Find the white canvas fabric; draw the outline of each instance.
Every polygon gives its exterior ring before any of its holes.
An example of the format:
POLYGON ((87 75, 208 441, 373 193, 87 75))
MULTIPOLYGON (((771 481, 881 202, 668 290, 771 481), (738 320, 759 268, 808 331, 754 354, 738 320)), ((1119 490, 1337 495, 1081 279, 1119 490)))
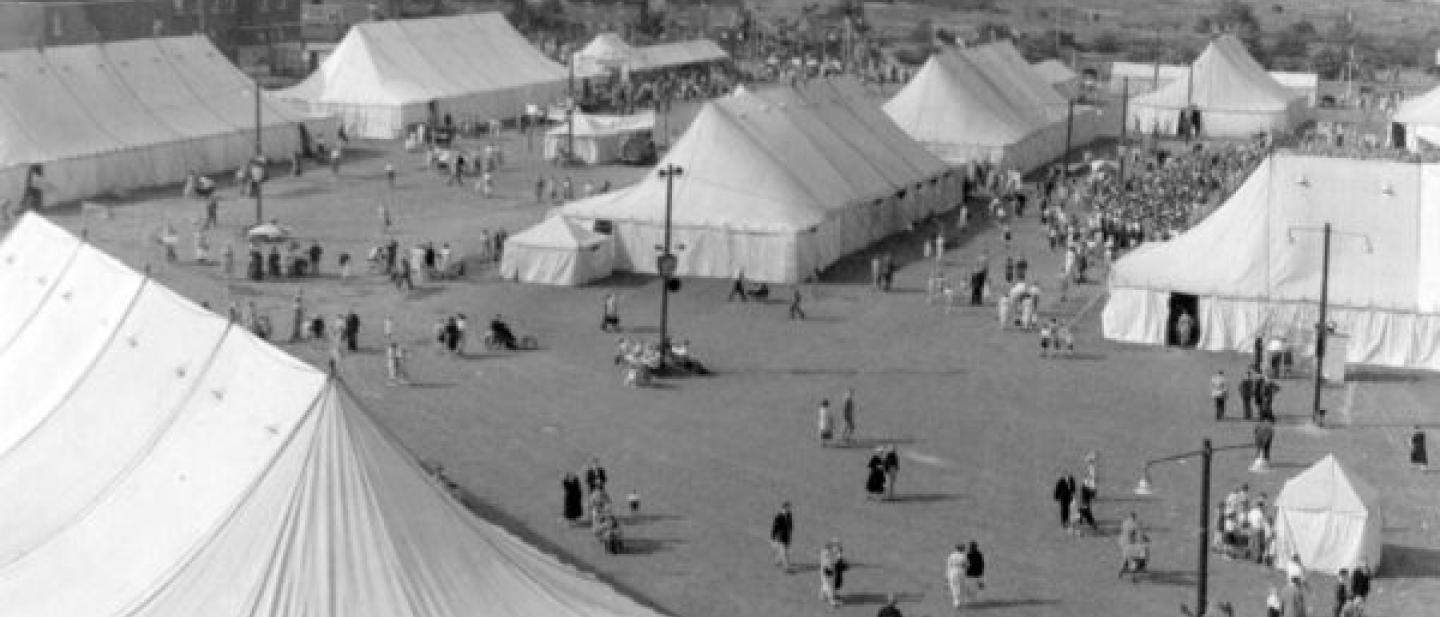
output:
POLYGON ((602 75, 612 70, 619 70, 626 65, 633 49, 617 33, 599 33, 594 39, 572 57, 576 74, 584 76, 602 75))
POLYGON ((1074 97, 1078 95, 1081 81, 1080 76, 1058 59, 1047 59, 1031 64, 1034 71, 1057 92, 1063 97, 1074 97))
POLYGON ((1248 53, 1241 42, 1232 35, 1223 35, 1214 39, 1183 75, 1152 92, 1132 97, 1127 121, 1146 132, 1157 130, 1163 133, 1175 134, 1180 110, 1193 106, 1202 111, 1202 134, 1213 137, 1247 137, 1259 132, 1282 132, 1291 129, 1298 120, 1303 100, 1275 80, 1248 53))
POLYGON ((615 33, 601 33, 572 57, 576 74, 584 76, 604 75, 612 71, 634 73, 659 70, 686 65, 719 62, 729 59, 729 54, 711 39, 698 39, 635 47, 629 45, 615 33))
POLYGON ((1183 65, 1177 65, 1133 62, 1113 62, 1110 67, 1109 90, 1112 94, 1125 94, 1125 84, 1128 79, 1128 93, 1132 97, 1151 92, 1178 79, 1182 80, 1186 78, 1189 68, 1183 65))
POLYGON ((1412 151, 1419 151, 1426 147, 1433 148, 1440 147, 1440 86, 1420 96, 1404 101, 1394 114, 1393 121, 1405 125, 1407 133, 1406 148, 1412 151))
MULTIPOLYGON (((18 197, 23 191, 24 172, 31 164, 43 164, 46 202, 52 203, 184 180, 188 170, 209 173, 235 169, 254 155, 255 106, 254 85, 202 36, 190 36, 47 48, 0 51, 0 194, 18 197)), ((262 152, 271 157, 287 156, 299 148, 299 125, 306 124, 314 131, 328 130, 326 122, 261 96, 262 152)))
POLYGON ((576 286, 608 276, 612 273, 614 260, 613 239, 608 235, 595 233, 561 216, 551 216, 535 226, 507 238, 502 255, 500 274, 504 279, 530 283, 576 286))
MULTIPOLYGON (((40 617, 192 617, 196 615, 245 615, 251 617, 461 617, 480 614, 502 617, 659 617, 655 612, 473 515, 426 475, 407 452, 366 414, 341 383, 84 244, 53 289, 23 284, 0 295, 0 305, 40 306, 0 359, 0 490, 6 490, 8 515, 0 518, 0 603, 7 613, 40 617)), ((54 228, 32 212, 0 244, 0 256, 52 240, 54 228)))
POLYGON ((1378 493, 1370 486, 1345 470, 1331 453, 1286 482, 1275 502, 1276 566, 1282 568, 1291 555, 1299 554, 1301 562, 1308 571, 1336 574, 1340 568, 1349 569, 1364 560, 1372 572, 1378 570, 1382 554, 1382 536, 1383 522, 1378 493))
MULTIPOLYGON (((912 80, 883 107, 886 113, 909 135, 951 165, 960 166, 983 160, 1023 172, 1033 170, 1063 155, 1070 111, 1068 102, 1034 71, 1008 42, 1002 42, 933 54, 912 80)), ((1099 129, 1099 110, 1076 105, 1073 125, 1069 127, 1072 148, 1091 142, 1099 129)))
POLYGON ((1309 72, 1267 71, 1269 75, 1278 83, 1293 95, 1302 98, 1306 106, 1311 107, 1316 106, 1319 86, 1319 77, 1317 73, 1309 72))
POLYGON ((1106 338, 1149 344, 1164 344, 1168 296, 1175 292, 1199 296, 1200 349, 1247 351, 1256 335, 1287 334, 1304 343, 1317 317, 1323 242, 1316 230, 1327 222, 1344 234, 1332 237, 1328 319, 1351 337, 1346 359, 1352 363, 1440 370, 1440 341, 1430 335, 1440 323, 1440 208, 1440 166, 1376 160, 1357 160, 1278 153, 1263 162, 1224 204, 1199 224, 1171 241, 1147 243, 1116 262, 1110 275, 1111 295, 1101 320, 1106 338))
POLYGON ((526 104, 549 104, 565 96, 568 70, 536 50, 499 12, 442 17, 358 23, 351 27, 345 37, 312 75, 296 86, 278 92, 276 96, 305 103, 312 111, 337 114, 350 135, 381 139, 398 137, 408 123, 428 121, 432 100, 440 115, 479 121, 515 117, 524 112, 526 104))
POLYGON ((42 217, 23 217, 9 233, 9 239, 0 249, 0 291, 0 295, 8 296, 7 302, 0 302, 0 353, 7 349, 17 334, 25 328, 60 280, 81 247, 80 240, 42 217))
MULTIPOLYGON (((608 115, 576 113, 573 119, 573 149, 575 156, 587 164, 602 164, 620 160, 625 143, 636 135, 650 133, 654 129, 655 113, 652 109, 631 115, 608 115)), ((572 128, 567 123, 553 128, 546 132, 542 154, 546 160, 555 160, 567 147, 572 137, 572 128)))
MULTIPOLYGON (((674 181, 673 241, 686 247, 679 255, 680 276, 731 277, 743 270, 747 278, 774 283, 795 283, 929 212, 952 208, 960 190, 956 174, 904 135, 870 105, 859 85, 843 80, 815 80, 790 88, 741 93, 708 103, 658 166, 679 165, 685 173, 674 181)), ((599 219, 613 222, 616 239, 616 269, 654 273, 654 246, 662 241, 666 180, 653 173, 632 186, 565 205, 564 214, 585 225, 599 219)))

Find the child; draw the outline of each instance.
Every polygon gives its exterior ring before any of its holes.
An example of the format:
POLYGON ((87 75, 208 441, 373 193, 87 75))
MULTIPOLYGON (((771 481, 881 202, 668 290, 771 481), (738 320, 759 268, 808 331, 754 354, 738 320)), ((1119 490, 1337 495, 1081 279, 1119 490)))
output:
POLYGON ((1053 319, 1041 327, 1039 331, 1040 343, 1041 350, 1039 356, 1047 358, 1052 341, 1055 320, 1053 319))
POLYGON ((1074 344, 1073 332, 1067 322, 1060 322, 1055 329, 1055 350, 1058 354, 1062 349, 1068 354, 1073 352, 1074 344))
POLYGON ((1270 586, 1266 600, 1266 617, 1281 617, 1282 606, 1277 589, 1273 586, 1270 586))

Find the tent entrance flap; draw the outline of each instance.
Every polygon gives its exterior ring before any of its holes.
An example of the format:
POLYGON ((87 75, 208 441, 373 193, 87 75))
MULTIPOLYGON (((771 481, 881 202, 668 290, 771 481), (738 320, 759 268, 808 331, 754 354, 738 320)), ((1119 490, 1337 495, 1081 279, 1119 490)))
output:
POLYGON ((1200 339, 1198 312, 1199 305, 1198 296, 1184 293, 1171 293, 1168 302, 1166 345, 1191 349, 1200 339))

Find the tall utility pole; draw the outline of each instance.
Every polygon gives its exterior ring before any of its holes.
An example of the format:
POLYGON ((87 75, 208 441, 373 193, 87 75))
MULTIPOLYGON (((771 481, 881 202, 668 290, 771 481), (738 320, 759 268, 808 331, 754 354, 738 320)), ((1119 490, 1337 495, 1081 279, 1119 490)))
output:
POLYGON ((666 192, 663 243, 660 248, 661 253, 657 258, 657 270, 662 279, 661 294, 660 343, 662 363, 670 358, 672 350, 668 333, 668 298, 678 260, 672 251, 673 180, 683 174, 683 170, 679 165, 668 164, 657 173, 666 180, 666 192))
POLYGON ((1121 128, 1119 166, 1118 173, 1121 190, 1123 191, 1125 184, 1126 159, 1128 158, 1128 124, 1129 126, 1128 108, 1129 76, 1122 79, 1122 93, 1121 128))
POLYGON ((1325 222, 1322 231, 1323 237, 1322 270, 1320 298, 1318 317, 1315 327, 1315 364, 1312 403, 1312 421, 1318 425, 1323 423, 1321 407, 1321 392, 1324 378, 1323 371, 1326 348, 1326 338, 1328 334, 1327 322, 1328 284, 1330 265, 1330 252, 1332 229, 1330 222, 1325 222))
POLYGON ((1073 127, 1075 100, 1072 98, 1068 100, 1066 127, 1065 149, 1061 159, 1062 175, 1062 179, 1068 179, 1068 173, 1070 153, 1072 145, 1073 127))
POLYGON ((255 155, 250 169, 255 199, 256 225, 260 225, 263 221, 263 208, 262 187, 263 171, 262 128, 262 102, 261 87, 257 78, 254 83, 255 124, 254 133, 255 155))
POLYGON ((577 105, 574 90, 574 78, 575 80, 574 68, 576 57, 575 53, 571 53, 568 65, 567 90, 568 103, 567 110, 567 143, 565 157, 566 162, 574 153, 574 117, 577 105))
POLYGON ((1199 512, 1200 526, 1197 547, 1198 561, 1197 565, 1196 606, 1194 617, 1204 617, 1207 611, 1208 595, 1208 568, 1210 524, 1210 505, 1211 471, 1213 452, 1211 440, 1207 437, 1203 442, 1201 451, 1202 465, 1202 477, 1199 512))

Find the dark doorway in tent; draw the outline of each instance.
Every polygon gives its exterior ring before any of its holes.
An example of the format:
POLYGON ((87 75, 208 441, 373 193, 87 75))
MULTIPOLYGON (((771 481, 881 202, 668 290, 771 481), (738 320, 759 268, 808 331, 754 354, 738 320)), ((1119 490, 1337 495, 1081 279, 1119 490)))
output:
POLYGON ((1404 124, 1397 122, 1391 122, 1391 148, 1404 149, 1408 146, 1406 140, 1407 139, 1406 128, 1404 124))
POLYGON ((1193 348, 1199 340, 1198 299, 1196 295, 1176 292, 1170 294, 1168 305, 1168 313, 1166 323, 1166 345, 1184 348, 1193 348))
POLYGON ((1192 106, 1191 111, 1190 126, 1193 136, 1198 139, 1202 136, 1203 126, 1203 115, 1201 109, 1192 106))

